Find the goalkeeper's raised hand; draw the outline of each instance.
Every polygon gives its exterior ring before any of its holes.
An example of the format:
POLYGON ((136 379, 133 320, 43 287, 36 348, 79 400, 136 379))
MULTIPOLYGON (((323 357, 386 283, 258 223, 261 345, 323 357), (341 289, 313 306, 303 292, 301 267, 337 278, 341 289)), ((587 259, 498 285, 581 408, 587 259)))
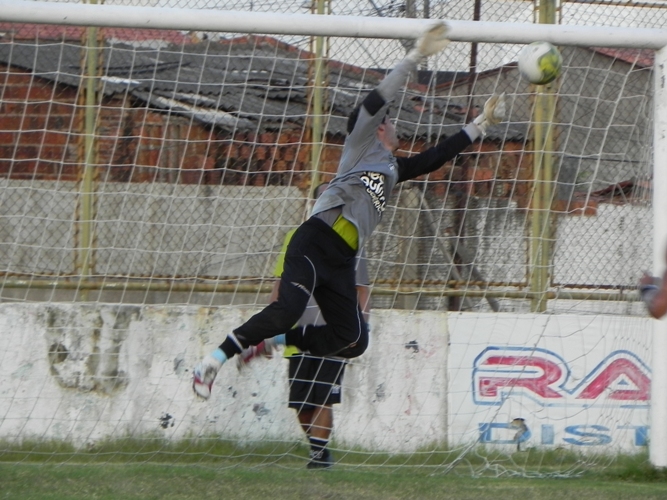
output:
POLYGON ((428 29, 416 43, 414 48, 410 52, 407 57, 418 63, 425 58, 441 51, 451 42, 447 37, 449 30, 449 26, 444 22, 440 21, 428 29))
POLYGON ((506 111, 505 98, 505 94, 503 93, 499 95, 494 95, 486 101, 483 112, 472 122, 479 128, 482 135, 486 135, 487 129, 489 125, 494 125, 501 122, 505 116, 506 111))

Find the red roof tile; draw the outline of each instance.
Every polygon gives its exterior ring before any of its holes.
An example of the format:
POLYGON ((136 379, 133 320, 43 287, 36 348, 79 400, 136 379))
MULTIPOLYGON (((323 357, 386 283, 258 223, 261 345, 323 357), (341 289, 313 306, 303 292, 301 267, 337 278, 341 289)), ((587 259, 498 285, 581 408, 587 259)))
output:
POLYGON ((649 49, 628 49, 602 48, 599 47, 591 49, 596 52, 613 58, 619 59, 630 64, 635 64, 640 67, 649 68, 653 66, 654 58, 654 51, 649 49))
MULTIPOLYGON (((65 40, 80 41, 86 29, 85 27, 56 25, 10 23, 0 23, 0 33, 2 37, 17 40, 65 40)), ((104 37, 125 41, 146 41, 157 40, 177 44, 197 42, 201 40, 194 39, 189 35, 179 31, 173 30, 141 29, 117 28, 100 28, 104 37)))

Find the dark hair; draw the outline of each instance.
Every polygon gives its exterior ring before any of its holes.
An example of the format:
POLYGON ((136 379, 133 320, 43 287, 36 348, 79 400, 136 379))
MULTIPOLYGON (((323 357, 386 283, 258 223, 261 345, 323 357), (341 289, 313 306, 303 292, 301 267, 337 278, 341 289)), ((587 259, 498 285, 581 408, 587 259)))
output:
POLYGON ((312 192, 312 199, 317 200, 321 195, 328 187, 329 186, 329 182, 322 182, 315 187, 312 192))
MULTIPOLYGON (((354 128, 358 119, 359 114, 361 106, 361 105, 356 106, 350 114, 348 118, 347 127, 347 134, 350 134, 354 128)), ((387 108, 386 113, 385 120, 389 113, 389 108, 387 108)))

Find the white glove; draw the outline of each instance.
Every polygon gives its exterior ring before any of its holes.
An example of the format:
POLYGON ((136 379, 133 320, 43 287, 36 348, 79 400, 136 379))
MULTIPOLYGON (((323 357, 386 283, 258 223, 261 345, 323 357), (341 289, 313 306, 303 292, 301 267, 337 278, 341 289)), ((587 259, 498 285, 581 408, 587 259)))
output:
POLYGON ((448 25, 444 22, 440 21, 428 29, 416 43, 414 48, 408 54, 408 58, 418 63, 425 58, 441 51, 451 42, 447 37, 450 29, 448 25))
POLYGON ((482 114, 475 118, 473 122, 478 128, 482 135, 486 135, 486 130, 489 125, 494 125, 501 122, 504 117, 506 112, 505 99, 505 94, 503 93, 499 95, 494 95, 486 101, 482 114))

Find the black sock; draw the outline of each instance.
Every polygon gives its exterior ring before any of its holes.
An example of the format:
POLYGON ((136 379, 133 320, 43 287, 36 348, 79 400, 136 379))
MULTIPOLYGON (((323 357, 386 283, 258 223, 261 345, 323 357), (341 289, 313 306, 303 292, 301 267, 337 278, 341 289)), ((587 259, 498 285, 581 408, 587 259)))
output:
POLYGON ((311 448, 310 455, 311 460, 323 460, 326 456, 327 452, 326 448, 328 444, 328 440, 312 437, 309 438, 311 448))
POLYGON ((231 334, 227 336, 227 337, 219 347, 223 351, 227 357, 227 359, 231 359, 234 355, 238 354, 243 350, 239 344, 238 339, 233 335, 235 334, 231 334))

